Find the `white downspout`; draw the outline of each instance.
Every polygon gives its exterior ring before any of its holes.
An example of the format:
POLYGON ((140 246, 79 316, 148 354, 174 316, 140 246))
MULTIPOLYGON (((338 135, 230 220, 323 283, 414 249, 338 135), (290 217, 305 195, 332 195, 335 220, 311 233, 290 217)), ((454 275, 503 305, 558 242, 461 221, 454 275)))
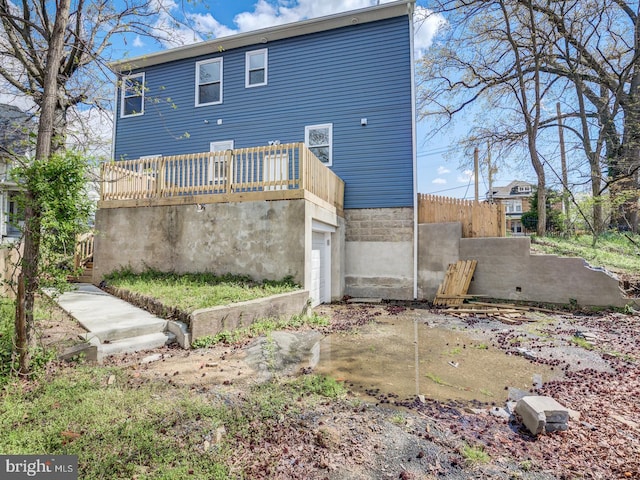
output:
POLYGON ((418 227, 417 172, 417 134, 416 117, 417 113, 416 104, 415 58, 414 49, 414 25, 413 20, 414 6, 412 2, 408 2, 408 8, 410 35, 410 50, 411 72, 411 91, 412 113, 412 145, 413 167, 413 215, 414 227, 413 250, 413 267, 414 271, 413 288, 413 295, 414 301, 418 296, 418 227))

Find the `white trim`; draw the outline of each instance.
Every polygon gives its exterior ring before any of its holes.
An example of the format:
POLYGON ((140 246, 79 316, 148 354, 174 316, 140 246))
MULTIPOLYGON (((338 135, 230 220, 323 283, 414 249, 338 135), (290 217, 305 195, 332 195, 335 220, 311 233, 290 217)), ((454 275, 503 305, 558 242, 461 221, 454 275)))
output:
POLYGON ((332 166, 333 160, 333 135, 332 131, 333 123, 327 123, 325 124, 321 124, 311 125, 305 126, 305 144, 309 149, 324 145, 309 145, 309 133, 311 130, 328 128, 329 134, 328 146, 329 150, 329 157, 328 162, 321 162, 326 166, 332 166))
POLYGON ((268 42, 315 33, 402 16, 407 15, 407 5, 412 5, 416 0, 403 0, 341 13, 267 28, 214 39, 202 42, 110 63, 109 67, 116 72, 126 72, 136 69, 204 55, 209 55, 213 52, 224 51, 254 45, 264 44, 268 42))
POLYGON ((329 233, 333 233, 336 231, 336 227, 314 219, 312 219, 312 231, 318 232, 329 233))
POLYGON ((262 49, 249 51, 245 53, 245 88, 250 88, 268 85, 268 48, 262 49), (260 83, 250 84, 250 58, 255 55, 259 55, 264 54, 264 66, 260 69, 253 69, 256 70, 264 69, 264 81, 260 83))
MULTIPOLYGON (((195 67, 195 107, 223 104, 223 57, 218 57, 216 58, 209 59, 196 62, 195 67), (220 99, 219 101, 204 103, 200 103, 199 94, 199 85, 200 87, 199 78, 200 66, 213 63, 219 63, 220 75, 219 85, 220 87, 220 99)), ((209 82, 202 85, 217 83, 219 82, 209 82)))
POLYGON ((410 56, 412 115, 412 135, 413 175, 413 201, 414 205, 413 210, 414 229, 413 248, 413 267, 414 271, 413 294, 413 298, 417 300, 418 294, 418 213, 417 186, 418 182, 417 177, 417 131, 416 118, 417 114, 416 107, 415 57, 414 48, 413 3, 407 4, 409 20, 410 56))
POLYGON ((146 79, 145 72, 138 73, 122 76, 120 80, 120 118, 127 118, 131 117, 140 116, 144 114, 145 101, 145 97, 146 79), (126 80, 136 77, 142 77, 142 86, 141 90, 140 95, 133 95, 130 97, 141 97, 141 111, 136 113, 129 114, 125 114, 125 98, 130 98, 125 96, 126 92, 126 80))
MULTIPOLYGON (((111 144, 111 160, 115 160, 116 133, 117 129, 117 120, 120 116, 115 114, 117 113, 114 111, 114 115, 112 115, 113 121, 112 135, 111 144)), ((116 82, 116 87, 114 90, 114 99, 113 108, 115 109, 118 104, 119 90, 116 82)))

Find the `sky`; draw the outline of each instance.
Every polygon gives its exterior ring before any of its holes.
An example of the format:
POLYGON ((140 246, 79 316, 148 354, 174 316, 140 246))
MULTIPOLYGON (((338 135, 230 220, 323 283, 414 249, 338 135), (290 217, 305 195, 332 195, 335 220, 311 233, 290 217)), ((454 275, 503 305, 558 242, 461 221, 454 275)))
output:
MULTIPOLYGON (((388 3, 394 0, 232 0, 185 1, 177 0, 151 0, 158 3, 166 13, 159 16, 153 26, 159 41, 130 34, 121 44, 115 43, 113 53, 116 59, 140 56, 164 49, 272 26, 372 6, 378 3, 388 3), (196 31, 183 26, 176 26, 171 17, 183 15, 196 31)), ((468 166, 460 167, 461 159, 452 140, 461 131, 453 131, 450 136, 438 135, 436 139, 425 140, 429 129, 428 121, 418 123, 417 143, 418 155, 418 192, 473 199, 474 191, 473 173, 468 166)), ((432 13, 425 7, 425 0, 417 0, 415 14, 415 57, 419 58, 426 53, 436 37, 438 29, 446 20, 432 13)), ((80 111, 79 115, 90 125, 94 124, 96 133, 106 122, 98 115, 88 116, 80 111)), ((479 175, 481 200, 488 189, 485 175, 479 175)), ((111 132, 103 128, 102 132, 93 134, 103 137, 105 145, 109 143, 111 132)), ((495 186, 509 183, 513 178, 501 179, 499 174, 495 186)), ((0 90, 0 102, 8 100, 0 90)), ((9 103, 16 103, 15 99, 9 103)))

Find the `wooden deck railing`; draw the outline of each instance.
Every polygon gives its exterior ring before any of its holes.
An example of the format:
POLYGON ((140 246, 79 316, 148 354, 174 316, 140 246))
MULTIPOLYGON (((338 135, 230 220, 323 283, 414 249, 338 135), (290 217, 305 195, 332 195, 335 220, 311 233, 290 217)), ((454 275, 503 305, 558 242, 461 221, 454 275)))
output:
POLYGON ((484 203, 454 198, 436 196, 425 194, 418 194, 418 223, 433 223, 460 222, 462 226, 462 238, 487 237, 506 237, 505 209, 504 205, 484 203))
POLYGON ((302 143, 287 144, 161 157, 155 157, 104 163, 101 172, 101 201, 141 199, 157 199, 188 195, 210 195, 281 191, 277 198, 286 198, 286 191, 305 190, 328 202, 340 210, 343 208, 344 182, 328 168, 302 143))
POLYGON ((76 269, 87 266, 85 265, 93 260, 94 248, 94 232, 88 232, 78 236, 76 240, 76 244, 74 258, 74 265, 76 269))

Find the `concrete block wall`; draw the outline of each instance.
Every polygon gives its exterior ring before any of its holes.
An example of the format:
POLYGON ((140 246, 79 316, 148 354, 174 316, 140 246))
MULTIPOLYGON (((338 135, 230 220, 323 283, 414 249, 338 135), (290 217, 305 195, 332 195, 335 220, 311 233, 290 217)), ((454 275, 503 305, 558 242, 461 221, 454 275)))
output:
POLYGON ((378 297, 390 299, 411 299, 413 295, 413 208, 377 208, 375 209, 353 209, 345 210, 345 294, 354 297, 378 297))

